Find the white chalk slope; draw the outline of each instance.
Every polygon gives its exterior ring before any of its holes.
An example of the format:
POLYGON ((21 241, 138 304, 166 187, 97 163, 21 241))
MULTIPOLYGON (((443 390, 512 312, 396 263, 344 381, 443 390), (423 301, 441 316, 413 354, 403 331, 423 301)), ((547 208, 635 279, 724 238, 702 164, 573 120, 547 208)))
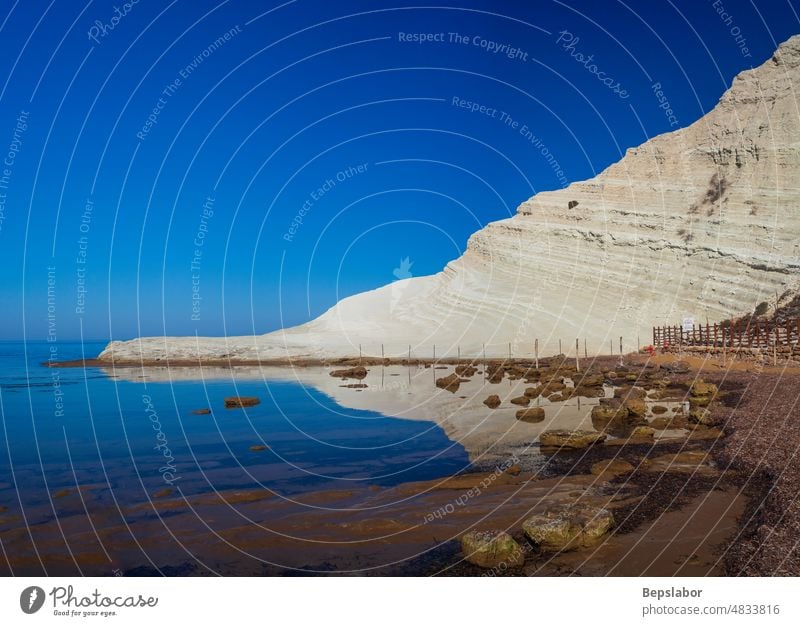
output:
POLYGON ((657 137, 627 152, 624 158, 594 178, 557 191, 540 193, 521 205, 516 216, 490 224, 470 237, 466 253, 436 275, 409 279, 342 300, 322 316, 301 326, 257 337, 215 338, 150 338, 111 343, 101 355, 103 359, 221 358, 256 359, 357 355, 360 344, 364 354, 394 356, 405 356, 410 345, 415 356, 445 355, 481 354, 485 343, 487 355, 507 355, 509 341, 516 356, 531 354, 537 337, 542 355, 556 352, 561 338, 565 352, 574 353, 576 338, 587 339, 590 354, 608 352, 610 339, 616 346, 623 335, 626 350, 649 341, 653 324, 674 323, 686 315, 713 322, 750 311, 758 304, 798 285, 800 234, 800 110, 798 104, 800 73, 800 36, 794 36, 760 67, 740 74, 712 111, 687 128, 657 137))

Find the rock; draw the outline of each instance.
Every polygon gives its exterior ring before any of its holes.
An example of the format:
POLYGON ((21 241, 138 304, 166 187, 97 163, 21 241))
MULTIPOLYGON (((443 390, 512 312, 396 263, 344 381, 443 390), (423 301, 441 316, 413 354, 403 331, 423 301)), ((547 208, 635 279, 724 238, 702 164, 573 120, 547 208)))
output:
POLYGON ((367 371, 365 367, 361 366, 357 366, 351 368, 331 371, 330 376, 334 377, 347 378, 364 379, 367 375, 367 371))
POLYGON ((596 397, 605 397, 605 392, 602 386, 594 387, 579 386, 573 389, 571 396, 577 396, 589 398, 596 397))
POLYGON ((593 475, 601 476, 615 476, 628 473, 634 471, 634 466, 630 463, 622 459, 613 458, 597 462, 592 465, 590 470, 593 475))
POLYGON ((624 399, 644 399, 646 396, 646 391, 640 387, 624 386, 622 387, 614 388, 614 397, 624 399))
POLYGON ((540 385, 536 387, 529 387, 524 390, 524 395, 530 398, 535 398, 541 395, 543 389, 543 385, 540 385))
POLYGON ((537 423, 543 421, 545 417, 545 412, 544 408, 538 407, 518 410, 516 414, 516 419, 524 422, 533 423, 537 423))
POLYGON ((467 561, 480 567, 489 569, 501 567, 514 568, 522 566, 524 562, 524 552, 517 542, 506 532, 497 530, 489 531, 471 531, 464 534, 461 539, 462 550, 467 561))
POLYGON ((197 415, 203 415, 210 414, 211 410, 208 408, 204 408, 202 409, 197 409, 192 411, 192 414, 197 415))
POLYGON ((601 423, 604 423, 625 418, 628 414, 627 409, 619 403, 615 405, 602 403, 593 407, 592 406, 591 415, 593 422, 597 421, 601 423))
POLYGON ((564 400, 565 400, 564 395, 559 393, 555 393, 547 397, 549 402, 554 403, 560 402, 564 400))
POLYGON ((365 383, 349 383, 351 384, 347 384, 339 385, 339 387, 344 388, 361 389, 368 388, 368 385, 365 383))
POLYGON ((555 429, 542 432, 539 437, 540 445, 546 447, 580 449, 605 441, 606 435, 595 431, 555 429))
POLYGON ((575 387, 598 387, 604 384, 605 377, 601 374, 586 372, 581 378, 580 374, 576 376, 575 383, 575 387))
POLYGON ((477 368, 473 366, 469 365, 458 365, 455 369, 455 373, 463 377, 467 377, 467 378, 472 376, 477 372, 477 368))
POLYGON ((715 423, 709 410, 704 408, 692 408, 689 414, 688 421, 694 423, 709 426, 715 423))
POLYGON ((526 406, 530 403, 530 398, 526 396, 519 396, 521 397, 516 397, 511 399, 510 402, 513 404, 519 405, 526 406))
POLYGON ((259 452, 268 449, 268 446, 264 445, 253 445, 249 447, 249 450, 253 452, 259 452))
POLYGON ((645 416, 647 409, 646 403, 640 399, 634 399, 630 398, 624 401, 623 406, 626 408, 629 415, 641 418, 645 416))
POLYGON ((677 416, 654 418, 649 422, 649 426, 655 429, 661 430, 672 429, 682 429, 687 427, 687 421, 685 417, 681 415, 675 415, 677 416))
POLYGON ((512 476, 517 476, 522 472, 522 468, 518 465, 517 466, 516 464, 511 466, 505 470, 505 473, 512 476))
POLYGON ((448 376, 436 379, 435 383, 437 387, 453 392, 457 391, 460 385, 460 379, 458 375, 453 373, 448 376))
POLYGON ((655 433, 655 429, 651 427, 645 426, 635 426, 631 432, 630 437, 636 439, 646 439, 644 438, 652 439, 655 433))
POLYGON ((657 415, 665 413, 668 411, 668 408, 661 405, 655 405, 651 408, 652 414, 657 415))
POLYGON ((260 404, 260 399, 256 397, 236 396, 224 398, 224 404, 225 408, 242 408, 255 406, 260 404))
POLYGON ((501 405, 501 400, 499 396, 494 394, 487 397, 483 402, 486 406, 493 409, 501 405))
POLYGON ((566 550, 574 550, 593 546, 614 526, 614 517, 608 510, 583 504, 573 504, 551 509, 542 514, 532 516, 523 523, 523 529, 527 537, 544 551, 550 552, 566 550))
POLYGON ((718 390, 717 386, 711 383, 707 383, 701 380, 697 380, 691 385, 690 392, 691 396, 697 397, 702 396, 713 396, 717 394, 718 390))
POLYGON ((684 361, 674 361, 676 362, 665 363, 661 364, 661 369, 671 373, 678 374, 688 373, 690 371, 690 367, 688 363, 684 361))
POLYGON ((711 404, 712 396, 691 396, 688 400, 691 407, 705 407, 711 404))

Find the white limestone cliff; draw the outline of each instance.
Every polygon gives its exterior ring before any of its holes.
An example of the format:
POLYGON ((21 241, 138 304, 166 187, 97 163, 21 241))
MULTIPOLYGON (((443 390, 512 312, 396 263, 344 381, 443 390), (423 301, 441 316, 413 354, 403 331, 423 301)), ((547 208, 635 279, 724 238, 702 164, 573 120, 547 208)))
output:
POLYGON ((775 301, 776 295, 797 287, 800 270, 800 107, 800 35, 782 44, 772 58, 758 68, 741 73, 711 112, 686 128, 657 137, 627 152, 624 158, 591 180, 575 183, 562 190, 540 193, 522 204, 514 217, 491 223, 470 237, 466 253, 436 275, 409 279, 345 299, 308 324, 261 336, 226 338, 148 338, 110 344, 99 358, 108 360, 227 358, 242 360, 342 356, 377 355, 405 357, 409 344, 416 357, 442 356, 482 355, 507 355, 509 342, 514 356, 531 356, 536 338, 542 355, 557 353, 561 339, 564 353, 574 353, 576 338, 587 341, 589 354, 605 353, 623 337, 626 350, 650 342, 652 325, 679 322, 684 315, 713 322, 750 312, 761 301, 775 301))

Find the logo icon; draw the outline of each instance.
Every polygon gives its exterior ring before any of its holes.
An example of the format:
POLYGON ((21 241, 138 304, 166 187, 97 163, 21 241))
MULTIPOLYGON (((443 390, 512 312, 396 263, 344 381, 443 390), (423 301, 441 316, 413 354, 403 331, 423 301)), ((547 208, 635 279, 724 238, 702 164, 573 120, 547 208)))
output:
POLYGON ((23 612, 27 614, 34 614, 43 606, 45 599, 45 592, 41 587, 35 586, 30 586, 23 590, 20 596, 20 606, 23 612))

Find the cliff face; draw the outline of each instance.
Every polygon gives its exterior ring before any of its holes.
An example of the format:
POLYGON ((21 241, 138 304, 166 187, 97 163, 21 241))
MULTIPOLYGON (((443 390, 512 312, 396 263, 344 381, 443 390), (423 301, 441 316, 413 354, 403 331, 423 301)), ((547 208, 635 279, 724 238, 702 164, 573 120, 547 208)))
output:
POLYGON ((405 280, 346 299, 309 324, 259 337, 208 340, 151 338, 111 344, 100 358, 174 358, 204 356, 249 359, 291 356, 357 355, 360 344, 364 354, 379 355, 382 343, 387 356, 404 356, 410 346, 415 356, 430 356, 435 343, 437 355, 476 354, 507 355, 509 342, 514 355, 530 355, 536 338, 542 354, 556 352, 561 338, 565 352, 573 353, 576 338, 587 340, 589 354, 608 352, 609 342, 624 337, 626 350, 650 341, 652 325, 676 322, 686 315, 713 322, 747 312, 798 284, 800 235, 800 35, 784 43, 766 64, 740 74, 712 111, 689 127, 655 138, 627 152, 624 158, 591 180, 573 184, 562 190, 540 193, 521 205, 515 217, 491 223, 471 237, 465 254, 436 275, 405 280))

